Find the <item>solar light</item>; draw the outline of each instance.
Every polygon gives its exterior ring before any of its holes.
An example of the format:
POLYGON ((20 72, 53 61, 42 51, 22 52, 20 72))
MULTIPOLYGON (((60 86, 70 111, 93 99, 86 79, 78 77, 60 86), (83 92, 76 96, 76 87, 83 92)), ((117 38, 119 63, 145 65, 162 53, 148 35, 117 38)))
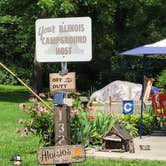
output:
POLYGON ((21 161, 22 161, 20 156, 18 155, 13 155, 10 161, 13 161, 13 165, 16 166, 17 166, 21 165, 21 161))

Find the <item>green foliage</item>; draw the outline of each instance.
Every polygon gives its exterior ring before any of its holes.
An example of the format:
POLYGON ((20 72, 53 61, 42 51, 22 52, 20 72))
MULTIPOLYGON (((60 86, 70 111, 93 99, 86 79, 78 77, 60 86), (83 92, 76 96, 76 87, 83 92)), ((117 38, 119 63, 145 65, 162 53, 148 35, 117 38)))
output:
MULTIPOLYGON (((32 74, 26 71, 28 70, 21 67, 15 66, 14 65, 9 67, 12 72, 13 72, 21 79, 27 84, 30 84, 30 79, 32 76, 32 74)), ((15 77, 10 74, 5 70, 0 70, 0 84, 14 85, 18 85, 19 83, 15 77)))
POLYGON ((6 15, 4 16, 0 16, 0 23, 3 24, 16 24, 14 23, 19 22, 19 18, 17 18, 17 16, 6 15))
POLYGON ((104 158, 102 159, 94 158, 90 157, 89 159, 88 157, 84 163, 76 163, 72 165, 77 166, 103 166, 101 165, 108 166, 146 166, 144 165, 149 166, 165 166, 165 161, 158 161, 142 160, 130 160, 118 159, 112 160, 114 159, 108 159, 104 158))
POLYGON ((164 91, 162 92, 166 92, 166 69, 164 70, 163 70, 159 76, 157 78, 157 84, 156 82, 157 86, 158 86, 164 91))
POLYGON ((20 120, 19 124, 22 124, 22 121, 24 121, 24 128, 22 132, 21 131, 21 135, 25 137, 28 136, 28 133, 31 133, 40 137, 40 142, 44 143, 45 146, 50 145, 54 145, 54 125, 53 116, 53 112, 52 112, 41 105, 41 103, 37 102, 36 98, 32 98, 30 99, 34 102, 32 105, 28 106, 23 103, 20 104, 20 108, 23 109, 24 109, 24 113, 26 113, 26 117, 28 117, 29 118, 24 120, 20 119, 19 122, 20 120))
MULTIPOLYGON (((132 115, 124 115, 119 118, 119 121, 124 124, 125 128, 128 130, 131 135, 135 137, 138 136, 139 133, 138 132, 140 128, 140 115, 138 114, 134 114, 132 115)), ((148 113, 143 113, 142 129, 142 134, 145 135, 150 134, 152 132, 154 120, 154 116, 152 114, 148 113)))
POLYGON ((91 144, 92 145, 101 145, 102 143, 102 137, 105 132, 114 124, 114 121, 111 115, 109 115, 105 112, 97 112, 93 115, 92 115, 93 113, 88 110, 79 110, 76 115, 72 118, 71 119, 71 125, 72 141, 74 144, 78 144, 80 143, 87 146, 87 145, 91 144))
MULTIPOLYGON (((17 133, 16 135, 15 129, 17 121, 20 117, 25 117, 25 114, 23 114, 22 110, 18 110, 18 103, 27 101, 29 94, 24 87, 20 86, 12 86, 0 85, 0 119, 1 124, 0 127, 0 156, 1 156, 0 160, 1 166, 8 166, 13 164, 9 161, 14 154, 19 154, 21 157, 23 166, 37 166, 39 165, 36 158, 36 152, 38 148, 42 145, 39 145, 39 138, 36 136, 29 133, 28 137, 24 138, 20 137, 17 133)), ((145 166, 143 165, 150 166, 165 166, 165 161, 156 161, 134 160, 126 160, 118 159, 114 160, 110 159, 97 159, 86 157, 86 161, 82 163, 74 163, 71 165, 76 166, 94 166, 92 165, 99 166, 103 166, 101 165, 110 166, 145 166)))
MULTIPOLYGON (((110 82, 118 79, 139 82, 141 81, 142 71, 142 58, 121 58, 118 54, 124 50, 148 43, 151 43, 159 40, 166 36, 165 16, 165 1, 149 1, 145 0, 133 2, 132 0, 124 0, 118 1, 114 0, 110 1, 102 0, 79 0, 75 1, 67 0, 60 0, 56 1, 52 0, 37 0, 39 1, 28 0, 24 1, 20 0, 7 0, 3 1, 1 0, 0 5, 0 40, 1 60, 4 64, 9 63, 27 70, 28 74, 32 72, 35 49, 35 21, 39 18, 53 18, 89 16, 92 20, 93 59, 91 63, 82 64, 78 65, 70 65, 68 69, 75 70, 78 74, 77 85, 78 89, 84 90, 88 90, 90 86, 92 86, 98 89, 110 82)), ((149 58, 147 66, 147 74, 149 74, 155 78, 165 66, 165 61, 151 60, 149 58), (158 63, 159 68, 156 67, 158 63)), ((51 65, 43 65, 45 70, 43 80, 45 87, 48 87, 48 77, 46 77, 51 69, 51 65)), ((25 80, 30 80, 26 74, 25 80)))
POLYGON ((139 128, 138 129, 139 123, 139 116, 138 114, 136 115, 123 115, 120 117, 119 118, 119 122, 123 124, 126 130, 134 137, 138 136, 139 132, 138 134, 139 128))
POLYGON ((9 161, 14 154, 19 154, 21 157, 23 161, 22 165, 38 165, 36 159, 36 151, 39 147, 39 139, 38 137, 31 134, 29 134, 29 136, 25 138, 20 137, 16 132, 16 128, 18 120, 18 119, 23 117, 23 115, 22 110, 19 110, 18 107, 19 102, 23 102, 27 101, 29 94, 23 86, 18 86, 0 85, 0 115, 0 123, 1 121, 0 130, 0 136, 1 134, 0 141, 0 156, 1 156, 0 160, 1 166, 7 166, 12 165, 12 161, 9 161))
POLYGON ((27 129, 33 133, 34 131, 36 135, 40 136, 41 140, 42 143, 43 141, 45 146, 49 145, 53 145, 54 143, 54 126, 53 117, 53 113, 45 109, 45 111, 44 111, 43 107, 41 111, 39 104, 37 107, 37 105, 32 108, 31 107, 31 111, 33 111, 30 116, 31 118, 30 121, 28 121, 26 125, 29 128, 27 129), (32 124, 30 123, 28 123, 32 120, 33 120, 32 124), (38 108, 39 106, 39 110, 38 108))
POLYGON ((17 80, 11 75, 6 71, 0 70, 0 84, 14 85, 18 84, 17 80))
MULTIPOLYGON (((79 101, 77 95, 74 103, 73 101, 73 105, 71 108, 70 113, 71 117, 70 119, 72 144, 81 144, 86 146, 91 145, 101 145, 102 143, 102 136, 108 129, 110 127, 113 125, 114 121, 111 115, 105 112, 93 112, 93 108, 87 109, 82 108, 79 101)), ((23 133, 26 135, 30 132, 36 135, 40 136, 41 140, 45 145, 46 146, 55 144, 54 139, 54 127, 53 116, 53 112, 51 112, 39 104, 39 103, 35 102, 33 105, 25 109, 25 112, 28 113, 29 118, 24 125, 25 127, 23 133)))

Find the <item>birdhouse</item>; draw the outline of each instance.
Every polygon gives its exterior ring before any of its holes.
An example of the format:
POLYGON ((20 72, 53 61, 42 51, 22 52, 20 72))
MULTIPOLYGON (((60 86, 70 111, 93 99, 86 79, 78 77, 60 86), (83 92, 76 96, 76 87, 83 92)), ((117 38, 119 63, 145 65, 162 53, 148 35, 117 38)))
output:
POLYGON ((122 124, 118 123, 116 124, 105 133, 103 137, 103 142, 102 149, 114 151, 118 151, 125 152, 130 151, 128 152, 133 153, 135 152, 134 147, 134 145, 132 137, 129 133, 124 127, 122 124))

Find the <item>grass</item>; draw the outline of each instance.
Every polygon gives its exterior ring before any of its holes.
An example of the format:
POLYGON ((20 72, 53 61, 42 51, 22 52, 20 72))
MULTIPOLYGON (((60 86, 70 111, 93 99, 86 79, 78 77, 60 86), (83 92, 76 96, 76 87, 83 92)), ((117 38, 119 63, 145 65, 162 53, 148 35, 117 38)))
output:
POLYGON ((12 164, 9 160, 10 160, 12 155, 17 154, 21 155, 23 162, 24 160, 24 165, 35 165, 36 163, 36 156, 35 158, 36 152, 37 147, 38 148, 39 143, 39 138, 31 135, 29 137, 25 138, 19 137, 21 136, 16 133, 16 127, 18 127, 18 119, 22 117, 23 116, 22 111, 18 108, 19 103, 23 102, 27 102, 27 101, 29 94, 23 87, 19 86, 8 86, 0 85, 0 124, 1 122, 0 129, 0 165, 7 166, 12 164))
MULTIPOLYGON (((18 119, 22 118, 24 116, 22 112, 18 107, 19 103, 25 102, 26 103, 28 102, 29 94, 27 90, 24 87, 20 86, 16 86, 0 85, 0 166, 8 166, 12 165, 11 161, 9 161, 14 154, 19 154, 21 157, 23 166, 37 166, 38 164, 36 158, 36 153, 37 149, 42 145, 40 144, 39 143, 39 137, 31 135, 25 138, 22 137, 15 132, 17 126, 18 128, 18 119)), ((85 162, 81 163, 71 164, 74 166, 79 166, 77 165, 84 166, 129 166, 166 166, 166 162, 155 161, 129 160, 119 160, 101 159, 87 158, 85 162)))

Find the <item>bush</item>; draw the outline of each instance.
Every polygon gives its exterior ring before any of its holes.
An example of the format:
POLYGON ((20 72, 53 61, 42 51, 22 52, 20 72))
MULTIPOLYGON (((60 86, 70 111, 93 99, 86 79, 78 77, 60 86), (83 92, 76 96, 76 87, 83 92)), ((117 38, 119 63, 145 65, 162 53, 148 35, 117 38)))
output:
MULTIPOLYGON (((140 114, 134 114, 130 115, 124 115, 119 118, 119 121, 124 124, 125 128, 128 130, 131 135, 135 137, 139 135, 140 123, 140 114)), ((154 120, 154 116, 152 114, 148 113, 144 112, 146 113, 143 113, 142 130, 142 134, 145 135, 150 134, 152 132, 154 120)))
POLYGON ((53 116, 53 112, 44 107, 40 102, 38 102, 36 98, 29 98, 31 99, 28 99, 34 103, 29 106, 25 105, 27 104, 22 103, 18 106, 22 109, 23 109, 24 113, 26 113, 26 116, 24 120, 22 119, 20 119, 18 123, 21 124, 23 124, 24 128, 22 132, 21 131, 18 127, 17 129, 18 133, 21 133, 21 136, 26 137, 30 133, 37 135, 41 138, 40 141, 40 142, 44 143, 45 146, 50 145, 54 145, 54 125, 53 116))
POLYGON ((163 89, 163 92, 166 92, 166 69, 164 70, 163 70, 159 76, 157 78, 157 84, 156 82, 157 86, 158 86, 163 89))
MULTIPOLYGON (((8 67, 20 78, 23 79, 26 84, 29 84, 30 82, 30 80, 32 76, 31 72, 28 71, 26 71, 30 69, 21 68, 23 67, 13 66, 8 67)), ((18 82, 16 78, 10 74, 5 70, 0 70, 0 84, 14 85, 18 85, 18 82)))
POLYGON ((113 126, 114 122, 113 117, 105 112, 100 112, 92 113, 92 111, 88 110, 79 110, 75 116, 76 117, 71 118, 71 124, 72 142, 75 144, 81 144, 86 146, 90 144, 93 145, 101 145, 102 143, 102 137, 105 132, 112 126, 113 126))
MULTIPOLYGON (((72 144, 81 144, 87 146, 90 144, 93 145, 101 145, 102 143, 102 137, 105 132, 113 125, 114 121, 111 115, 109 115, 105 112, 93 112, 93 107, 89 105, 89 109, 82 107, 78 98, 77 96, 76 99, 71 108, 70 112, 71 118, 70 117, 71 132, 71 136, 72 144)), ((29 131, 30 132, 36 135, 40 135, 41 140, 44 144, 46 146, 54 145, 54 129, 53 112, 48 110, 42 106, 36 100, 32 106, 27 108, 22 106, 23 107, 25 112, 29 114, 28 119, 28 120, 24 122, 24 128, 22 133, 20 134, 23 136, 28 136, 29 131)))

